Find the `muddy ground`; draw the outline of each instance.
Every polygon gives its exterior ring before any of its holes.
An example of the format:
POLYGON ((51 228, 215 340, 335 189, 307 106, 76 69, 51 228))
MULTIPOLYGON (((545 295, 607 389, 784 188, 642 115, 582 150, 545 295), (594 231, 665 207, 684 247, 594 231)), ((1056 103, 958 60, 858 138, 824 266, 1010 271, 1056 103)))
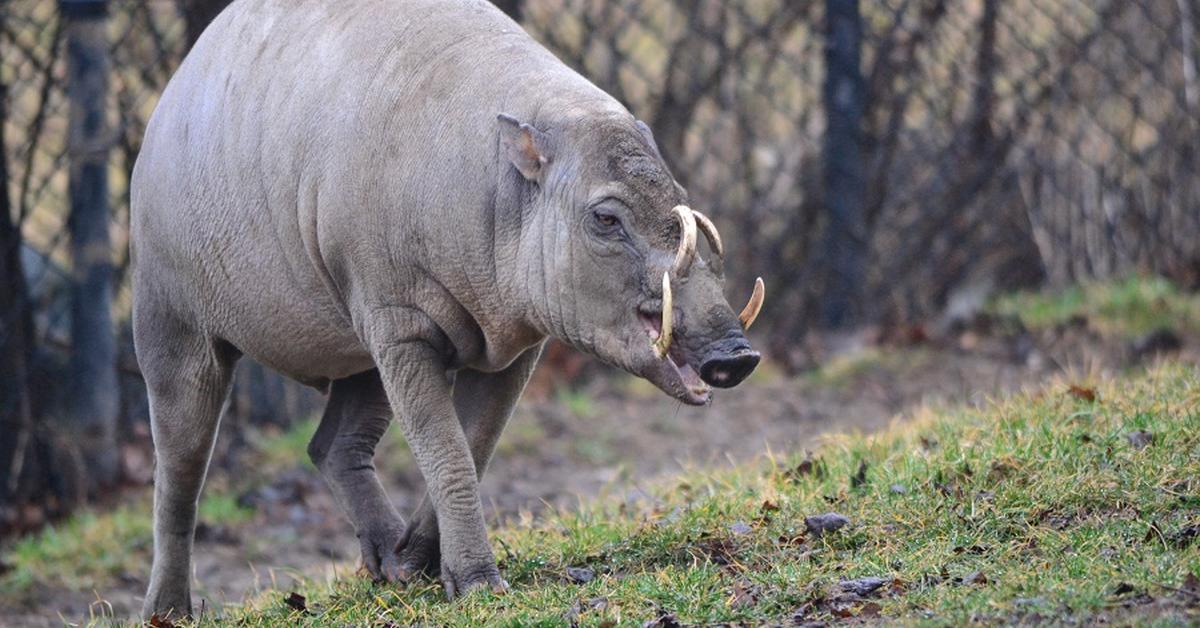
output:
MULTIPOLYGON (((486 510, 493 522, 536 513, 549 506, 568 508, 599 495, 636 500, 645 486, 690 466, 728 465, 766 454, 815 447, 822 434, 834 431, 869 432, 906 417, 916 407, 931 402, 985 403, 988 397, 1022 387, 1043 385, 1052 375, 1065 373, 1072 377, 1135 368, 1164 351, 1200 364, 1200 342, 1194 338, 1115 340, 1102 338, 1081 321, 1043 332, 999 331, 985 321, 965 329, 934 334, 922 328, 863 332, 851 337, 814 339, 805 354, 788 356, 792 365, 823 365, 791 376, 769 363, 741 388, 720 392, 710 408, 681 407, 640 382, 621 377, 599 377, 576 389, 554 392, 544 377, 534 383, 505 434, 481 490, 486 510)), ((237 601, 263 587, 285 587, 298 576, 324 576, 335 568, 345 571, 358 558, 358 543, 313 467, 302 459, 245 487, 244 477, 254 476, 256 459, 251 453, 228 467, 213 470, 212 485, 237 486, 243 502, 256 509, 252 522, 229 526, 201 522, 196 543, 194 602, 209 609, 237 601)), ((67 591, 44 588, 15 600, 0 600, 0 625, 59 625, 101 612, 127 617, 138 610, 144 592, 146 571, 121 574, 86 591, 67 591)), ((402 513, 413 509, 421 494, 420 477, 406 452, 393 443, 377 456, 382 477, 402 513)))

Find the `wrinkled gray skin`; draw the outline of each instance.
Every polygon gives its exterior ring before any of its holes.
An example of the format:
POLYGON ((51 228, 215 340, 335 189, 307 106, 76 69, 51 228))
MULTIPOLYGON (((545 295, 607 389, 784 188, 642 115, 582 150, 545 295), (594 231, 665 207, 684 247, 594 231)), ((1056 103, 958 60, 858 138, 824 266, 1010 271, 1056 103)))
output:
MULTIPOLYGON (((331 392, 328 407, 308 450, 360 537, 364 564, 375 578, 404 582, 420 572, 439 573, 450 597, 482 586, 505 587, 488 543, 477 482, 548 336, 650 380, 683 403, 706 404, 709 393, 694 390, 702 363, 731 355, 757 363, 722 292, 722 278, 699 255, 689 271, 673 277, 676 330, 670 361, 656 358, 650 342, 661 308, 661 276, 670 266, 681 235, 670 209, 685 199, 645 129, 619 103, 566 67, 485 0, 238 0, 211 25, 171 80, 150 123, 133 178, 134 330, 138 359, 148 387, 156 448, 154 562, 143 613, 176 616, 190 614, 189 576, 196 508, 232 367, 245 354, 291 377, 331 392), (374 448, 393 416, 397 419, 427 483, 427 497, 406 526, 378 483, 372 463, 374 448)), ((711 383, 732 386, 749 372, 744 370, 711 383)))

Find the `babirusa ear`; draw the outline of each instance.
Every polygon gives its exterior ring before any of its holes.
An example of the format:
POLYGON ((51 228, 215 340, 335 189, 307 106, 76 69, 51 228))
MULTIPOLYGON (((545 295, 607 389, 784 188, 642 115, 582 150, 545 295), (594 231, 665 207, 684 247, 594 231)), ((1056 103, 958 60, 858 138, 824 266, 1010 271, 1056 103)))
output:
POLYGON ((527 180, 537 181, 549 160, 547 139, 544 133, 532 126, 506 114, 498 114, 500 146, 503 153, 513 165, 527 180))
POLYGON ((639 132, 657 156, 662 157, 652 132, 648 125, 640 119, 635 121, 635 126, 639 132))

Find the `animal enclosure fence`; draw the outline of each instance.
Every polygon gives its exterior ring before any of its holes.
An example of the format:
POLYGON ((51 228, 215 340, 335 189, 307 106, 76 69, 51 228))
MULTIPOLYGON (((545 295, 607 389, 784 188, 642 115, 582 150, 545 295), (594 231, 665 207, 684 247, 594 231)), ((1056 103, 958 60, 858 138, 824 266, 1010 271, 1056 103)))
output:
MULTIPOLYGON (((950 292, 971 281, 1032 282, 1043 276, 1056 282, 1150 270, 1194 282, 1200 253, 1200 177, 1196 176, 1200 93, 1197 0, 889 0, 862 4, 864 221, 856 235, 868 243, 866 308, 874 315, 920 316, 937 310, 950 292)), ((821 0, 529 0, 521 7, 525 27, 552 50, 651 124, 661 148, 696 205, 713 214, 730 241, 735 287, 746 287, 754 275, 766 275, 778 296, 774 311, 810 311, 820 263, 816 241, 823 232, 824 4, 821 0)), ((65 343, 54 292, 67 278, 67 107, 62 30, 55 4, 44 0, 12 0, 3 6, 3 75, 7 88, 6 150, 13 213, 24 237, 29 285, 40 319, 39 334, 52 345, 65 343)), ((147 121, 161 90, 186 51, 186 28, 178 2, 115 0, 110 9, 111 89, 108 118, 114 249, 119 288, 114 306, 118 321, 128 314, 127 262, 128 178, 147 121)))
MULTIPOLYGON (((898 322, 936 314, 957 294, 984 294, 993 289, 1143 272, 1162 273, 1190 286, 1200 284, 1200 79, 1199 0, 882 0, 864 3, 829 0, 529 0, 514 2, 529 33, 645 120, 694 204, 714 218, 728 245, 731 301, 740 303, 756 275, 766 276, 771 294, 762 318, 773 352, 785 358, 829 291, 844 288, 828 280, 827 241, 851 242, 861 271, 853 305, 863 321, 898 322), (842 163, 831 159, 826 124, 842 108, 855 110, 857 205, 854 222, 830 221, 829 174, 842 163), (827 9, 835 4, 853 10, 848 36, 859 67, 839 68, 858 89, 827 91, 827 9)), ((22 315, 33 316, 31 345, 52 356, 69 351, 69 174, 71 162, 67 49, 59 6, 48 0, 9 0, 0 6, 0 80, 3 84, 3 150, 10 221, 19 236, 4 245, 19 248, 21 282, 8 281, 0 319, 0 346, 7 347, 22 315)), ((145 126, 160 93, 188 47, 187 0, 113 0, 108 4, 109 86, 104 133, 90 149, 107 156, 115 282, 113 316, 122 330, 128 323, 128 181, 145 126)), ((133 370, 126 333, 125 348, 115 368, 133 370)), ((292 396, 288 411, 298 414, 304 399, 292 396)), ((124 396, 127 411, 138 403, 136 391, 124 396)))

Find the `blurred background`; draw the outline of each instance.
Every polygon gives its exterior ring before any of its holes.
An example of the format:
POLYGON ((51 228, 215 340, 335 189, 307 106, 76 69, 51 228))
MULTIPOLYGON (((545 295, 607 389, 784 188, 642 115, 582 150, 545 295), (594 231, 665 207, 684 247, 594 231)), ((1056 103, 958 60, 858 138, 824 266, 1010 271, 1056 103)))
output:
MULTIPOLYGON (((560 347, 551 347, 520 414, 534 416, 508 442, 529 468, 663 467, 657 460, 803 443, 807 430, 848 425, 868 430, 928 394, 962 397, 1037 380, 1048 370, 1130 363, 1145 355, 1194 347, 1193 299, 1200 282, 1200 0, 506 0, 497 4, 558 56, 645 119, 692 202, 716 221, 727 243, 730 302, 744 303, 755 276, 766 278, 769 298, 752 336, 769 358, 754 380, 704 415, 680 408, 560 347), (1146 319, 1119 334, 1104 326, 1104 317, 1121 308, 1145 308, 1146 319), (668 425, 683 417, 695 427, 683 438, 668 425), (1029 290, 1066 295, 1042 302, 1029 290), (647 441, 637 429, 668 435, 647 441)), ((31 531, 88 503, 106 505, 148 484, 152 465, 145 397, 129 337, 128 181, 147 121, 166 82, 224 0, 5 0, 0 9, 0 536, 31 531)), ((296 434, 301 446, 323 401, 321 396, 243 359, 223 421, 214 477, 261 462, 261 434, 296 434)), ((545 488, 501 479, 499 513, 521 510, 533 500, 590 491, 613 479, 611 474, 545 488)), ((419 481, 411 468, 395 472, 399 487, 419 481)))

